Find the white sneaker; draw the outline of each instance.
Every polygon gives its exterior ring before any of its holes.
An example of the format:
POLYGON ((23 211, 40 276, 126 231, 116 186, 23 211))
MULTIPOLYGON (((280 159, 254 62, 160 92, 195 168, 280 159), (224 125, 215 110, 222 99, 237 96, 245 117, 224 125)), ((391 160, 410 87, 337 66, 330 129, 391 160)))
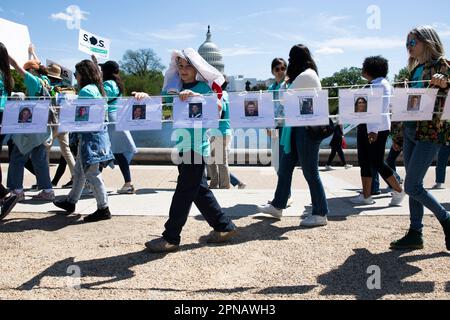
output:
POLYGON ((375 204, 375 202, 372 197, 366 198, 365 198, 363 194, 360 194, 358 197, 351 199, 351 201, 353 204, 362 205, 371 205, 375 204))
POLYGON ((309 216, 301 222, 300 226, 302 227, 309 228, 322 227, 327 225, 328 223, 327 217, 325 215, 325 217, 313 215, 312 215, 310 216, 309 216))
POLYGON ((390 204, 390 206, 399 206, 401 205, 403 201, 406 196, 406 193, 403 191, 400 193, 393 190, 392 196, 392 200, 390 204))
POLYGON ((277 219, 281 219, 283 214, 283 210, 280 210, 274 207, 270 204, 263 206, 258 206, 258 210, 262 213, 270 215, 277 219))
POLYGON ((346 166, 345 164, 345 169, 348 170, 353 168, 353 165, 351 165, 347 164, 346 166))
POLYGON ((289 198, 287 204, 287 206, 288 208, 292 206, 295 202, 292 198, 289 198))
POLYGON ((335 169, 331 166, 326 166, 325 169, 327 171, 334 171, 335 169))
POLYGON ((444 188, 442 183, 437 183, 431 188, 434 190, 441 190, 446 189, 444 188))

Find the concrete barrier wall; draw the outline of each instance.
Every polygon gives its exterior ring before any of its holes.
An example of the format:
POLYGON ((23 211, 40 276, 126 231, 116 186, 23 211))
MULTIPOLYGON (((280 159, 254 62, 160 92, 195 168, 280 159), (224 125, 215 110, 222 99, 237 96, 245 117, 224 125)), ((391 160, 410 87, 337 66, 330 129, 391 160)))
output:
MULTIPOLYGON (((141 148, 136 156, 134 157, 133 164, 142 165, 169 165, 173 164, 172 159, 172 152, 176 152, 176 150, 164 148, 154 148, 150 149, 146 148, 141 148)), ((248 150, 242 149, 234 149, 231 153, 231 159, 234 160, 233 164, 242 165, 270 165, 271 159, 271 150, 256 150, 252 149, 248 150)), ((348 164, 358 165, 357 150, 346 150, 344 151, 348 164)), ((60 156, 59 147, 53 147, 50 153, 50 158, 51 162, 58 162, 60 156)), ((330 152, 330 150, 325 149, 320 151, 320 161, 321 165, 325 165, 328 159, 330 152)), ((4 147, 0 157, 4 164, 7 160, 7 149, 4 147)), ((398 160, 398 164, 403 166, 403 159, 401 155, 398 160)), ((335 161, 336 164, 340 164, 339 156, 336 156, 335 161)), ((386 155, 388 154, 389 150, 387 150, 386 155)))

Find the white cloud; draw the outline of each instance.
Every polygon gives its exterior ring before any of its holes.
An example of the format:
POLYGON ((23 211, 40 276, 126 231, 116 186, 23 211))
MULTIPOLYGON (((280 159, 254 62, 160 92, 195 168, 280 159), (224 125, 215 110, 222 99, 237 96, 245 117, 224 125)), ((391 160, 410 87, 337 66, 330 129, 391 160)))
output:
POLYGON ((89 12, 82 11, 78 6, 74 5, 70 5, 70 6, 66 8, 65 12, 62 12, 51 14, 50 18, 53 20, 59 21, 58 20, 66 22, 68 27, 70 28, 70 26, 78 28, 80 27, 80 22, 83 20, 87 20, 87 15, 89 15, 89 12))
POLYGON ((317 54, 328 55, 343 54, 344 52, 344 50, 340 48, 326 47, 321 47, 314 52, 317 54))
POLYGON ((233 47, 220 49, 224 57, 233 57, 238 56, 255 55, 264 54, 269 53, 264 51, 257 47, 249 47, 235 44, 233 47))

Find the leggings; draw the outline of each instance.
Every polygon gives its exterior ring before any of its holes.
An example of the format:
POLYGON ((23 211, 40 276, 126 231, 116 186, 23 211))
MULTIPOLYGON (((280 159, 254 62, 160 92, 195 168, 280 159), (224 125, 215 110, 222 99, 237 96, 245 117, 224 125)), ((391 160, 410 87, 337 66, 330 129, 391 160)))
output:
MULTIPOLYGON (((125 181, 125 183, 131 183, 131 176, 130 167, 128 161, 124 155, 122 154, 114 154, 114 156, 118 164, 122 174, 125 181)), ((104 171, 103 170, 103 167, 100 167, 100 172, 104 171)))
POLYGON ((371 144, 368 139, 367 126, 361 124, 358 128, 358 158, 361 169, 361 177, 366 178, 373 178, 373 170, 377 171, 385 180, 394 175, 394 171, 384 162, 386 143, 389 135, 389 131, 379 132, 377 141, 371 144))

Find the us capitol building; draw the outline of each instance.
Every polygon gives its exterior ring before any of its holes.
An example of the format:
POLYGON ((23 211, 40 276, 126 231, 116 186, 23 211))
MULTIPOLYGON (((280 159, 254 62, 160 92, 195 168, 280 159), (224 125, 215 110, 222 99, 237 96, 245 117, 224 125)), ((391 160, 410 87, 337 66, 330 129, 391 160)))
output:
MULTIPOLYGON (((212 35, 210 26, 208 26, 208 31, 206 37, 206 41, 199 47, 198 52, 207 62, 213 66, 223 74, 225 73, 225 66, 223 60, 223 56, 219 48, 216 44, 212 42, 212 35)), ((234 76, 227 76, 227 80, 228 84, 227 91, 232 92, 239 92, 244 91, 247 85, 249 85, 252 87, 256 86, 258 82, 256 78, 247 78, 242 75, 238 75, 234 76)))

